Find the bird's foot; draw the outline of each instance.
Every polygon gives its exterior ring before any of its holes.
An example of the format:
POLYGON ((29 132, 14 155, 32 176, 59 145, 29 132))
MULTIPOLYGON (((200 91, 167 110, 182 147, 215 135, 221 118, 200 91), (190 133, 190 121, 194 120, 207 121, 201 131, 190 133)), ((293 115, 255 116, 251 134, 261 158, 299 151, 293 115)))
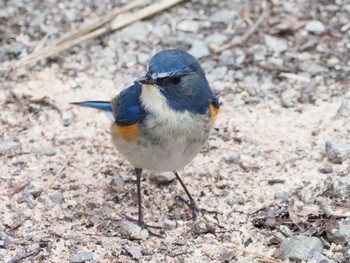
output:
POLYGON ((203 208, 198 207, 198 206, 194 200, 187 201, 182 197, 177 195, 176 197, 175 195, 175 200, 177 200, 186 204, 192 211, 192 218, 195 222, 196 221, 198 212, 202 214, 203 215, 208 214, 212 214, 216 220, 219 226, 219 221, 218 216, 219 212, 215 211, 207 210, 203 208))
POLYGON ((163 231, 164 229, 163 227, 146 224, 142 218, 136 219, 133 218, 126 215, 125 216, 127 220, 135 223, 140 227, 143 229, 146 229, 149 233, 150 235, 155 236, 161 238, 165 238, 166 236, 165 232, 163 231), (152 229, 157 229, 159 230, 159 234, 157 231, 157 233, 151 230, 152 229))

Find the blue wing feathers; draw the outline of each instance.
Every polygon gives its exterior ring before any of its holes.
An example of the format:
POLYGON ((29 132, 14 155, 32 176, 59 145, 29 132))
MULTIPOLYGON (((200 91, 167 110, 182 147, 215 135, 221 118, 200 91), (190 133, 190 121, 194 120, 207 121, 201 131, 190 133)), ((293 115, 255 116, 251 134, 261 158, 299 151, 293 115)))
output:
POLYGON ((141 85, 136 83, 129 87, 125 89, 121 92, 117 98, 117 102, 113 111, 114 115, 116 119, 116 124, 121 125, 128 125, 133 124, 139 122, 144 118, 145 112, 140 103, 141 85))

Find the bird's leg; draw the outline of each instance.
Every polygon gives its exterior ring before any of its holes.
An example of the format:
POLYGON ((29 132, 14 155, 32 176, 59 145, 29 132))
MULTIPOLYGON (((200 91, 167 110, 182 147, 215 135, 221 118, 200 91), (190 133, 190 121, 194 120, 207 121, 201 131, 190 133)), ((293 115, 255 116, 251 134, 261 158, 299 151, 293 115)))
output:
POLYGON ((189 199, 189 202, 188 202, 181 197, 179 196, 176 197, 181 201, 185 203, 189 206, 192 211, 193 219, 195 221, 197 217, 196 212, 199 212, 203 214, 205 213, 209 213, 217 215, 219 213, 215 211, 209 211, 205 209, 201 208, 198 207, 195 201, 188 190, 185 185, 181 179, 179 175, 176 171, 173 171, 173 172, 179 181, 189 199))
POLYGON ((141 192, 141 179, 142 169, 140 168, 135 168, 136 180, 137 188, 137 192, 138 212, 138 218, 137 220, 130 217, 126 216, 127 219, 131 221, 137 222, 138 225, 143 229, 147 229, 151 235, 152 235, 163 238, 164 236, 165 235, 155 233, 148 228, 161 229, 162 229, 162 227, 154 226, 146 224, 143 219, 142 203, 141 192))
POLYGON ((142 227, 145 226, 144 220, 143 219, 141 194, 141 179, 142 169, 140 168, 135 168, 136 179, 137 187, 137 193, 138 211, 138 225, 142 227))

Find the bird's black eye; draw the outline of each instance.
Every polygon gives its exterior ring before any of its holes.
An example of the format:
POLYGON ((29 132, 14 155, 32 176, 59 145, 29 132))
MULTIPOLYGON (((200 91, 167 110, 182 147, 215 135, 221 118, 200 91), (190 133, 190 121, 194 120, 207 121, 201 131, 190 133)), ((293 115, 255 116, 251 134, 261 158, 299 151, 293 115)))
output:
POLYGON ((181 76, 176 76, 171 78, 171 83, 175 85, 180 83, 182 79, 181 76))

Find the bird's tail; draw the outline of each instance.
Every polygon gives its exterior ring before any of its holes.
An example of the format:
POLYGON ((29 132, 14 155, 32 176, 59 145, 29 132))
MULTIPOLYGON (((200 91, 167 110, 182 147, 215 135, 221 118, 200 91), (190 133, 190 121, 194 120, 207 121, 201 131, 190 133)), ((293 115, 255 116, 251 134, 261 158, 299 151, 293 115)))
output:
POLYGON ((73 102, 69 104, 76 105, 84 107, 88 107, 98 109, 104 111, 111 112, 113 111, 112 107, 112 103, 111 102, 101 101, 86 101, 82 102, 73 102))

